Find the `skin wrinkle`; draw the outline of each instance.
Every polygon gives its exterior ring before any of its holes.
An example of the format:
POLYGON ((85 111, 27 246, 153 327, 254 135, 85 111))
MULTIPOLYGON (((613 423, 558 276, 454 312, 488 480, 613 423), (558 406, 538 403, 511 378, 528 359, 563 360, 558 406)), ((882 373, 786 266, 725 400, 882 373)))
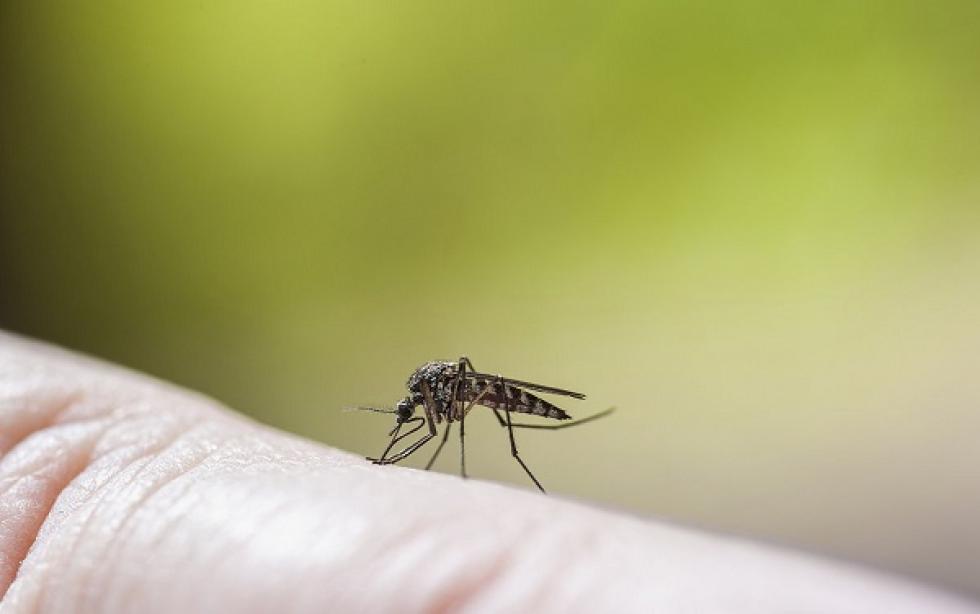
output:
MULTIPOLYGON (((14 421, 14 426, 5 432, 14 434, 5 438, 9 446, 0 457, 0 467, 20 446, 29 445, 30 441, 46 433, 55 435, 66 427, 82 422, 102 423, 103 427, 93 440, 90 436, 78 442, 66 442, 62 449, 67 450, 70 460, 67 470, 48 479, 47 495, 33 506, 30 516, 21 519, 20 539, 10 544, 0 556, 7 561, 5 573, 0 566, 0 601, 17 580, 32 552, 38 544, 38 538, 43 528, 49 525, 51 513, 62 493, 92 462, 92 453, 112 425, 104 420, 105 415, 113 415, 118 420, 123 412, 118 405, 114 411, 110 403, 97 408, 93 416, 79 419, 66 419, 67 414, 82 404, 84 396, 80 391, 74 390, 57 399, 45 400, 39 404, 27 402, 29 406, 42 406, 41 410, 25 412, 30 420, 14 421)), ((0 501, 25 478, 50 469, 50 460, 41 455, 37 455, 38 468, 19 468, 20 477, 13 476, 12 484, 0 493, 0 501), (29 472, 25 477, 24 470, 29 472)), ((8 397, 7 406, 15 406, 25 394, 23 388, 8 397)), ((14 412, 8 409, 5 416, 14 412)))
MULTIPOLYGON (((43 420, 35 422, 33 426, 41 426, 41 429, 28 434, 13 448, 9 451, 5 458, 9 458, 21 446, 31 446, 31 440, 43 436, 52 437, 64 430, 73 428, 80 424, 89 423, 101 426, 80 441, 65 441, 60 449, 68 451, 67 455, 73 458, 73 470, 52 484, 50 490, 51 496, 45 499, 42 514, 38 515, 26 535, 25 546, 15 553, 18 562, 16 575, 12 578, 0 578, 1 598, 17 580, 33 550, 37 547, 42 530, 51 526, 51 512, 64 492, 100 455, 93 452, 98 450, 102 441, 110 434, 113 427, 120 428, 126 422, 127 414, 124 408, 113 409, 110 404, 100 404, 93 415, 76 418, 66 418, 72 409, 80 405, 84 395, 75 391, 68 398, 70 402, 53 406, 53 411, 49 411, 43 420), (107 414, 115 419, 106 419, 107 414)), ((42 463, 51 462, 45 455, 37 455, 37 462, 42 463)))
MULTIPOLYGON (((247 466, 257 466, 274 467, 281 472, 285 467, 269 462, 275 460, 280 460, 279 457, 269 454, 260 454, 258 458, 249 457, 243 462, 237 462, 237 470, 247 466)), ((193 482, 192 476, 185 468, 174 479, 160 486, 170 489, 178 482, 182 481, 189 484, 193 482)), ((115 532, 114 544, 124 543, 126 536, 122 528, 115 532)), ((201 462, 207 462, 214 459, 217 454, 212 450, 201 462)), ((229 445, 226 440, 223 444, 207 446, 219 450, 223 447, 229 445)), ((112 559, 111 555, 97 557, 100 560, 112 559)), ((149 498, 144 498, 142 505, 144 506, 149 503, 149 498)), ((211 421, 204 426, 219 426, 211 423, 216 421, 211 421)), ((156 541, 163 541, 163 536, 161 535, 156 541)), ((101 582, 93 581, 92 584, 98 585, 101 582)), ((183 434, 181 438, 186 439, 187 434, 183 434)), ((254 440, 254 437, 248 437, 247 440, 254 440)), ((113 489, 118 491, 118 487, 113 489)))
POLYGON ((484 571, 476 573, 470 578, 465 578, 446 587, 441 594, 437 593, 432 600, 431 604, 426 610, 438 614, 445 614, 462 611, 469 605, 492 593, 498 591, 497 580, 502 577, 509 563, 509 557, 502 555, 488 564, 484 571))
MULTIPOLYGON (((98 497, 91 504, 91 510, 82 521, 80 529, 74 533, 67 560, 76 560, 76 554, 90 533, 93 519, 102 520, 99 512, 108 500, 112 506, 118 502, 113 497, 118 497, 125 489, 134 487, 154 465, 185 436, 204 423, 204 418, 193 416, 186 421, 174 421, 165 432, 160 433, 154 442, 139 441, 127 447, 133 455, 117 465, 115 473, 116 480, 111 479, 103 483, 92 496, 98 497), (189 426, 190 430, 184 431, 189 426)), ((131 524, 131 518, 148 499, 173 476, 165 476, 150 486, 148 491, 140 494, 137 500, 128 504, 127 511, 114 528, 113 538, 97 557, 88 556, 102 562, 110 560, 114 546, 125 540, 127 524, 131 524)), ((146 418, 145 412, 130 416, 127 422, 117 425, 116 429, 140 428, 137 418, 146 418)), ((89 575, 89 586, 99 586, 93 576, 89 575)), ((57 591, 45 591, 44 596, 58 595, 57 591)), ((90 462, 97 460, 103 455, 93 455, 90 462)), ((102 441, 109 437, 111 433, 103 433, 102 441)), ((41 608, 46 604, 42 599, 41 608)))
MULTIPOLYGON (((166 493, 170 509, 178 511, 190 509, 194 504, 193 491, 199 480, 205 480, 213 478, 220 474, 211 472, 216 468, 230 465, 241 466, 236 462, 240 459, 223 456, 224 448, 229 444, 225 444, 212 452, 190 471, 186 471, 166 485, 166 493), (228 461, 235 460, 234 464, 228 461)), ((157 536, 147 542, 152 549, 163 545, 169 537, 167 533, 167 526, 161 526, 157 536)), ((182 519, 175 517, 168 518, 168 524, 173 525, 182 519)), ((285 509, 269 511, 270 514, 285 512, 285 509)), ((233 467, 227 471, 236 471, 233 467)))
POLYGON ((579 530, 569 530, 564 519, 550 516, 542 510, 530 516, 517 534, 526 536, 516 541, 514 548, 508 548, 507 566, 498 574, 495 590, 472 591, 465 603, 473 611, 576 611, 572 608, 561 607, 561 598, 568 591, 566 569, 579 563, 579 530))
MULTIPOLYGON (((369 606, 360 599, 364 592, 362 574, 367 573, 372 581, 385 585, 397 593, 402 594, 401 582, 406 579, 406 575, 390 573, 389 567, 416 535, 428 536, 432 523, 424 518, 406 514, 404 519, 394 522, 370 525, 368 530, 362 528, 353 535, 344 536, 349 542, 349 546, 342 549, 349 554, 343 559, 334 558, 326 564, 320 585, 335 595, 331 602, 337 611, 370 611, 369 606)), ((309 468, 304 468, 302 473, 296 477, 300 480, 314 479, 323 483, 327 491, 324 501, 338 501, 329 506, 324 517, 324 523, 343 526, 345 517, 357 517, 357 512, 348 510, 341 491, 344 481, 338 481, 335 476, 327 476, 322 481, 318 479, 321 469, 314 469, 311 475, 309 468)), ((397 508, 391 500, 381 495, 373 503, 377 509, 387 509, 398 516, 397 508)), ((412 564, 413 569, 424 574, 424 564, 412 564)), ((353 496, 358 496, 356 489, 347 493, 353 496)))
POLYGON ((44 514, 44 506, 46 502, 44 497, 30 497, 30 490, 42 490, 51 491, 50 485, 46 488, 44 482, 49 480, 36 479, 35 482, 41 482, 40 486, 36 485, 31 489, 31 484, 26 480, 20 483, 27 486, 25 494, 28 498, 22 499, 23 503, 15 510, 10 506, 5 506, 10 516, 0 521, 0 529, 7 538, 8 544, 4 552, 0 554, 0 581, 6 586, 17 574, 21 563, 31 545, 30 540, 26 538, 16 539, 17 533, 29 535, 37 531, 44 514))
MULTIPOLYGON (((195 474, 216 455, 216 449, 206 449, 198 457, 175 469, 174 473, 159 480, 150 487, 143 495, 140 500, 134 503, 126 513, 127 518, 123 521, 117 532, 119 538, 113 544, 113 548, 106 552, 106 559, 111 560, 117 555, 122 544, 126 543, 128 534, 138 530, 140 513, 154 502, 153 499, 165 489, 171 490, 181 482, 192 485, 195 479, 195 474)), ((171 459, 166 458, 167 453, 173 451, 179 443, 184 443, 194 435, 194 431, 212 425, 205 423, 199 423, 195 428, 181 435, 170 445, 166 449, 155 455, 155 463, 170 464, 171 459)), ((166 531, 161 529, 160 536, 155 540, 158 544, 163 542, 166 531)), ((173 493, 166 493, 169 498, 173 498, 173 493)))
MULTIPOLYGON (((463 604, 471 593, 466 590, 483 576, 497 576, 500 572, 493 569, 505 564, 506 556, 496 548, 482 548, 472 541, 468 543, 449 538, 449 534, 428 520, 418 520, 415 525, 400 526, 382 536, 372 535, 369 543, 357 553, 349 563, 351 569, 371 569, 372 584, 389 587, 400 596, 406 611, 429 611, 447 601, 463 604), (458 565, 463 559, 467 565, 458 565)), ((370 608, 356 582, 356 577, 342 575, 333 582, 344 610, 357 611, 370 608)), ((454 527, 453 536, 459 530, 454 527)))
MULTIPOLYGON (((544 536, 539 550, 543 552, 561 552, 563 562, 554 567, 554 572, 543 577, 537 582, 530 584, 522 602, 530 605, 532 610, 537 606, 541 607, 550 603, 551 607, 560 611, 574 611, 575 604, 568 601, 572 595, 567 589, 559 591, 560 585, 568 586, 578 584, 572 581, 577 572, 582 579, 593 578, 598 574, 590 563, 593 559, 595 542, 592 538, 598 529, 591 527, 584 528, 568 526, 564 523, 552 525, 552 531, 544 536)), ((529 565, 533 568, 547 563, 547 556, 540 559, 532 557, 529 565)), ((617 571, 622 574, 625 569, 617 571)))
MULTIPOLYGON (((97 437, 93 432, 83 432, 81 440, 77 442, 72 442, 61 436, 64 431, 78 431, 76 425, 54 425, 46 430, 33 433, 23 439, 19 445, 0 461, 0 470, 4 470, 17 450, 29 445, 33 448, 54 448, 58 457, 64 461, 62 465, 52 465, 50 454, 36 454, 48 463, 20 478, 49 473, 44 479, 47 484, 43 496, 34 499, 35 503, 31 514, 21 520, 21 537, 18 544, 9 544, 2 555, 4 559, 11 562, 16 561, 16 569, 11 577, 9 572, 0 577, 0 601, 19 576, 27 559, 37 543, 37 536, 48 521, 56 501, 67 485, 83 472, 87 464, 85 449, 86 442, 97 437), (57 445, 61 442, 69 445, 57 445), (51 470, 56 472, 50 475, 51 470), (43 444, 39 444, 43 438, 43 444)), ((14 476, 12 485, 0 494, 0 502, 9 498, 18 483, 23 482, 14 476)))
MULTIPOLYGON (((112 539, 96 558, 100 561, 111 561, 118 557, 119 549, 140 526, 139 519, 142 512, 162 490, 170 488, 175 482, 192 479, 194 471, 209 461, 222 446, 218 443, 209 443, 196 437, 203 431, 214 430, 224 422, 221 416, 205 416, 194 412, 186 420, 176 421, 166 437, 155 443, 152 448, 141 450, 139 460, 145 461, 130 473, 122 484, 111 484, 113 493, 117 495, 125 489, 136 488, 149 471, 164 469, 134 500, 127 502, 113 533, 112 539), (195 456, 191 460, 175 458, 176 452, 192 452, 195 456), (190 445, 189 450, 178 450, 181 445, 190 445)), ((90 514, 86 524, 99 515, 100 510, 96 509, 90 514)), ((100 582, 111 582, 109 578, 100 582)), ((119 504, 114 499, 111 504, 119 504)), ((111 566, 102 565, 103 569, 111 566)), ((111 506, 107 514, 112 512, 111 506)))
MULTIPOLYGON (((196 479, 198 473, 205 473, 209 470, 208 463, 221 463, 221 451, 228 442, 224 444, 216 444, 202 457, 200 461, 189 467, 179 475, 174 476, 168 483, 161 485, 154 494, 155 496, 165 490, 167 495, 178 505, 191 495, 190 491, 194 488, 196 479)), ((163 544, 166 537, 165 532, 161 531, 159 535, 147 542, 151 549, 155 549, 163 544)), ((147 505, 152 502, 147 498, 143 504, 147 505)))
MULTIPOLYGON (((247 514, 236 514, 238 500, 247 499, 263 484, 247 480, 238 480, 229 491, 227 484, 212 488, 196 489, 192 499, 178 498, 177 505, 206 511, 204 515, 196 514, 192 521, 195 526, 181 525, 179 533, 172 531, 168 523, 154 523, 148 538, 154 540, 153 533, 167 534, 159 550, 166 553, 178 553, 178 557, 186 556, 187 540, 202 534, 214 536, 223 546, 217 550, 209 543, 192 550, 195 567, 207 569, 210 578, 238 575, 243 570, 261 570, 264 562, 267 568, 260 582, 270 582, 279 586, 283 593, 295 596, 294 585, 302 579, 290 571, 292 564, 281 567, 273 563, 284 553, 291 562, 297 551, 279 547, 279 553, 269 551, 270 540, 279 530, 293 522, 283 501, 263 496, 254 501, 247 514), (231 502, 231 516, 225 516, 223 508, 219 508, 220 515, 214 516, 215 508, 212 504, 212 496, 231 502)), ((301 538, 303 550, 314 545, 321 534, 318 528, 327 521, 321 517, 308 533, 301 538)), ((212 604, 213 594, 201 594, 195 608, 204 611, 221 609, 221 603, 212 604)), ((109 603, 117 610, 130 611, 138 606, 119 598, 109 603)), ((195 481, 206 486, 215 481, 216 474, 205 473, 195 481)), ((161 490, 161 496, 155 499, 155 506, 167 506, 170 502, 161 490)), ((174 564, 174 559, 161 560, 155 558, 154 565, 161 564, 164 570, 174 564)), ((325 574, 316 574, 317 578, 311 586, 319 586, 325 574)), ((252 611, 266 611, 259 602, 252 605, 252 611)), ((140 551, 145 551, 145 541, 140 541, 140 551)), ((175 604, 174 608, 180 611, 182 606, 175 604)), ((242 586, 243 590, 248 591, 252 588, 242 586)))
MULTIPOLYGON (((542 533, 551 531, 547 518, 541 518, 533 511, 529 513, 517 508, 509 518, 491 514, 488 520, 474 516, 474 509, 487 508, 486 492, 475 498, 476 508, 469 508, 466 497, 455 497, 450 504, 430 510, 415 518, 411 515, 373 530, 370 542, 360 549, 348 567, 355 569, 370 569, 373 579, 380 585, 389 586, 402 596, 404 608, 413 611, 430 611, 449 603, 461 608, 483 594, 495 592, 497 579, 508 575, 514 553, 533 547, 542 533), (412 602, 411 596, 420 587, 421 591, 412 602)), ((350 612, 369 608, 348 590, 342 594, 353 601, 340 600, 350 612)), ((419 471, 391 468, 392 479, 398 479, 397 473, 403 473, 405 478, 418 476, 419 471)), ((355 586, 356 577, 342 576, 335 581, 339 587, 355 586)), ((411 509, 413 501, 403 501, 406 508, 411 509)), ((438 500, 439 493, 431 493, 438 500)))
MULTIPOLYGON (((126 515, 120 522, 116 529, 116 535, 125 540, 127 528, 131 530, 134 523, 134 517, 147 502, 151 498, 164 486, 200 465, 206 460, 211 451, 205 451, 203 455, 190 461, 189 466, 173 467, 173 460, 168 455, 193 435, 194 431, 202 426, 203 420, 199 419, 185 431, 171 434, 169 441, 162 440, 158 446, 143 451, 146 462, 132 474, 127 486, 132 486, 145 477, 151 470, 169 466, 172 471, 168 475, 157 476, 139 496, 137 500, 132 502, 128 507, 126 515)), ((110 552, 106 552, 106 558, 110 557, 110 552)))
MULTIPOLYGON (((192 461, 190 465, 181 468, 178 473, 165 480, 160 481, 135 507, 127 512, 129 531, 121 529, 119 533, 119 539, 115 540, 113 549, 107 554, 107 559, 121 558, 120 550, 126 542, 127 533, 131 534, 140 529, 141 512, 145 511, 152 515, 154 511, 145 509, 153 504, 157 498, 174 499, 173 495, 164 491, 173 489, 175 485, 181 482, 192 484, 195 477, 195 473, 205 465, 214 455, 214 451, 207 451, 199 458, 192 461)), ((161 545, 165 544, 167 539, 171 537, 175 531, 181 531, 176 519, 171 518, 168 523, 158 523, 157 537, 148 541, 152 549, 154 543, 161 545)), ((138 587, 134 585, 120 595, 118 600, 122 609, 126 609, 126 603, 136 602, 138 587)), ((102 581, 101 585, 112 581, 111 577, 102 581)), ((97 604, 93 604, 92 609, 97 609, 97 604)), ((94 582, 98 586, 101 582, 94 582)), ((220 564, 219 560, 214 564, 220 564)))
MULTIPOLYGON (((86 501, 99 494, 99 488, 78 487, 79 479, 88 475, 92 472, 91 457, 79 454, 79 458, 85 458, 86 467, 70 482, 62 490, 55 505, 60 506, 60 516, 67 518, 72 512, 71 506, 65 506, 67 494, 76 508, 86 501)), ((63 521, 54 522, 54 509, 53 507, 47 519, 35 539, 35 547, 44 546, 46 535, 57 532, 64 525, 63 521)))
MULTIPOLYGON (((555 522, 550 518, 538 516, 524 519, 517 530, 512 524, 510 529, 513 533, 512 541, 507 545, 497 544, 497 551, 492 569, 488 571, 486 578, 477 578, 456 595, 451 607, 447 607, 445 611, 461 611, 469 606, 478 609, 496 608, 499 604, 500 595, 506 594, 508 587, 508 581, 512 581, 518 574, 517 562, 525 552, 536 551, 549 535, 553 535, 557 529, 555 522)), ((508 530, 507 523, 495 516, 486 528, 488 535, 496 536, 508 530)), ((530 611, 534 611, 534 601, 525 600, 520 606, 530 611)), ((549 578, 535 584, 542 588, 550 584, 549 578)))
MULTIPOLYGON (((51 466, 51 457, 47 455, 27 454, 30 458, 28 464, 12 467, 2 466, 11 464, 18 459, 16 455, 18 451, 15 447, 4 459, 0 459, 0 469, 11 472, 10 475, 0 476, 0 498, 5 496, 23 480, 37 477, 51 466)), ((49 441, 54 440, 55 445, 59 439, 64 443, 68 443, 58 433, 50 430, 44 433, 32 433, 29 437, 37 437, 46 436, 49 441)), ((62 452, 67 446, 51 445, 55 453, 62 452)), ((37 444, 26 444, 24 448, 36 448, 37 444)))
POLYGON ((74 395, 68 395, 62 399, 50 401, 51 405, 47 412, 42 412, 34 421, 26 420, 12 421, 15 425, 6 427, 6 432, 0 432, 0 461, 23 441, 34 433, 47 429, 58 424, 67 410, 78 401, 78 397, 74 395))
POLYGON ((493 594, 499 590, 499 581, 510 567, 512 558, 507 549, 499 549, 497 553, 491 556, 489 562, 483 563, 484 569, 476 571, 471 577, 464 576, 459 580, 447 585, 442 591, 435 594, 427 610, 437 614, 445 614, 462 611, 468 606, 489 598, 493 594))
MULTIPOLYGON (((60 498, 83 474, 85 469, 91 468, 107 451, 97 452, 101 449, 101 444, 106 438, 111 436, 113 429, 126 428, 126 422, 115 422, 103 419, 104 427, 96 433, 95 437, 78 444, 74 450, 78 456, 82 469, 69 481, 64 484, 58 493, 60 498)), ((140 452, 137 446, 131 446, 128 450, 137 449, 137 454, 127 462, 118 468, 123 472, 131 464, 141 459, 140 452)), ((87 490, 89 497, 99 496, 98 488, 87 490)), ((126 420, 121 412, 108 412, 108 414, 116 414, 116 420, 126 420)), ((38 543, 40 535, 36 535, 33 542, 38 543)), ((116 448, 117 453, 128 448, 116 448)), ((84 505, 84 501, 79 502, 77 498, 75 502, 84 505)), ((45 523, 46 528, 52 523, 45 523)), ((52 502, 52 507, 58 502, 52 502)))

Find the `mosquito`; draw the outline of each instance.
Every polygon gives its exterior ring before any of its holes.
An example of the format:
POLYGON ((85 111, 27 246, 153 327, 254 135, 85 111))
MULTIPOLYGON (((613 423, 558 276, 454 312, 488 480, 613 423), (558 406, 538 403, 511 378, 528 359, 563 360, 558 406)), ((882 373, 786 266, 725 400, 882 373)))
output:
POLYGON ((396 414, 396 425, 389 433, 390 440, 379 458, 367 458, 375 464, 382 465, 395 464, 407 458, 438 435, 437 424, 446 423, 440 443, 424 468, 430 470, 448 439, 453 422, 460 422, 460 475, 467 478, 465 462, 465 418, 475 405, 491 408, 501 427, 508 429, 511 454, 542 493, 546 491, 519 455, 514 435, 514 428, 557 430, 590 422, 612 413, 612 408, 585 418, 560 424, 526 424, 512 422, 512 413, 528 414, 563 421, 571 420, 571 416, 562 409, 528 391, 565 396, 580 400, 585 399, 585 394, 491 374, 478 372, 468 358, 464 356, 455 361, 430 361, 417 368, 406 383, 409 394, 392 409, 361 407, 356 409, 396 414), (427 426, 429 431, 401 450, 389 455, 395 445, 427 426), (421 405, 424 415, 415 417, 415 411, 421 405), (411 427, 405 433, 400 432, 406 426, 411 427))

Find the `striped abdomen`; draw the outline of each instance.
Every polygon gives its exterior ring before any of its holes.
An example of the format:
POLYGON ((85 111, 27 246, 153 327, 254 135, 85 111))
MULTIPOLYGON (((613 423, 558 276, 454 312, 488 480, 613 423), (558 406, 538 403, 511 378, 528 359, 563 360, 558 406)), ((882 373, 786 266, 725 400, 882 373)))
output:
POLYGON ((509 384, 491 380, 468 379, 464 394, 464 400, 469 403, 478 398, 477 404, 496 409, 508 409, 513 412, 535 415, 560 420, 565 420, 571 417, 562 409, 521 388, 509 384))

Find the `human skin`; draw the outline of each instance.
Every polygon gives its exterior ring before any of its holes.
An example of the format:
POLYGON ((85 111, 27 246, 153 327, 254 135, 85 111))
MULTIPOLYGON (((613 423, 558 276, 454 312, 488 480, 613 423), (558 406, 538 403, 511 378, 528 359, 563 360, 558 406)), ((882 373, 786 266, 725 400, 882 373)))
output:
POLYGON ((975 605, 914 584, 850 566, 733 539, 695 532, 491 483, 390 466, 376 467, 361 458, 253 423, 209 399, 132 372, 39 343, 0 333, 0 614, 31 612, 553 612, 950 613, 980 612, 975 605))

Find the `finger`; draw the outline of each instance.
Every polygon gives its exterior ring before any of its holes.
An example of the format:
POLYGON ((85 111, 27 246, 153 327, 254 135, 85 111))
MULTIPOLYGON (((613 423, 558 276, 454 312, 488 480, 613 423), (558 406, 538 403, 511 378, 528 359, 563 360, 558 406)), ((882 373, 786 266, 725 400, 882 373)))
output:
POLYGON ((32 342, 0 336, 0 571, 0 612, 117 612, 528 611, 545 612, 648 611, 977 612, 970 604, 903 582, 746 543, 698 534, 496 485, 397 467, 374 467, 363 459, 256 425, 203 398, 138 375, 32 342))

